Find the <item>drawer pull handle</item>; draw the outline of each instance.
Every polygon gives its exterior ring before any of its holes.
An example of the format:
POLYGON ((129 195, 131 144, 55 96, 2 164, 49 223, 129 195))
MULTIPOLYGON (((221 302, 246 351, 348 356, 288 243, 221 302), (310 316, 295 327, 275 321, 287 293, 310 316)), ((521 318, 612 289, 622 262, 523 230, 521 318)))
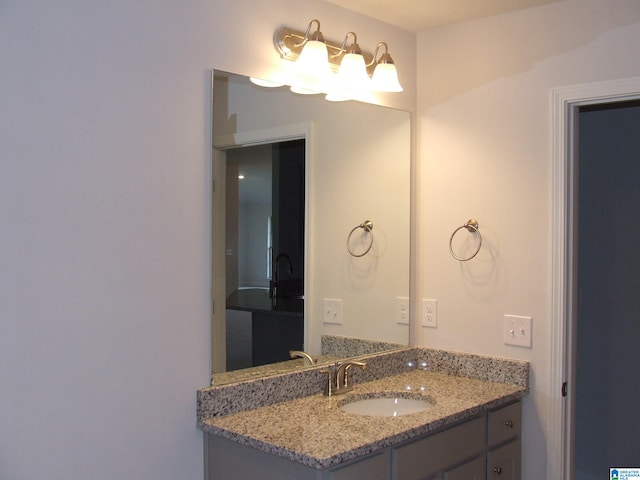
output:
POLYGON ((502 468, 500 467, 495 467, 494 469, 493 467, 493 473, 494 471, 497 475, 501 475, 502 471, 502 468))
POLYGON ((514 425, 512 421, 511 420, 507 420, 505 423, 505 426, 509 428, 513 428, 514 425))

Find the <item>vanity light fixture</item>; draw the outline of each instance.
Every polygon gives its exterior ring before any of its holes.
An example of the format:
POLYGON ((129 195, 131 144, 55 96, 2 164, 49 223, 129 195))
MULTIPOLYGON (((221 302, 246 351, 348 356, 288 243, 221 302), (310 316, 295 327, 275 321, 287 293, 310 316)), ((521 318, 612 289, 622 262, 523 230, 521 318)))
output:
POLYGON ((357 43, 357 35, 353 32, 348 32, 342 44, 325 40, 320 30, 320 21, 314 18, 309 24, 304 33, 283 26, 274 33, 274 46, 282 58, 296 62, 294 78, 289 82, 292 91, 299 93, 327 93, 328 100, 347 100, 364 91, 391 92, 399 92, 403 90, 399 82, 396 67, 388 51, 387 43, 381 41, 377 46, 373 55, 362 51, 357 43), (349 37, 353 37, 353 42, 348 48, 346 47, 349 37), (377 59, 378 53, 384 47, 384 53, 377 59), (315 24, 315 32, 311 31, 315 24))
POLYGON ((388 45, 384 42, 380 42, 377 46, 374 55, 374 59, 375 59, 380 48, 384 46, 384 52, 376 63, 372 79, 372 88, 377 91, 384 92, 402 92, 403 89, 399 82, 396 68, 392 58, 388 52, 388 45))
POLYGON ((310 22, 302 39, 293 46, 301 49, 299 56, 296 61, 295 72, 296 77, 292 83, 291 90, 296 93, 305 94, 312 94, 321 93, 326 86, 331 80, 331 69, 329 65, 327 45, 320 30, 320 23, 316 18, 310 22), (316 23, 316 30, 311 34, 311 28, 316 23))
POLYGON ((364 90, 369 90, 371 87, 371 82, 362 52, 357 42, 357 35, 353 32, 348 32, 341 46, 341 52, 335 56, 343 55, 342 57, 335 80, 331 86, 331 91, 327 94, 326 99, 332 101, 341 101, 348 100, 364 90), (345 49, 348 40, 350 36, 354 37, 351 45, 345 49))

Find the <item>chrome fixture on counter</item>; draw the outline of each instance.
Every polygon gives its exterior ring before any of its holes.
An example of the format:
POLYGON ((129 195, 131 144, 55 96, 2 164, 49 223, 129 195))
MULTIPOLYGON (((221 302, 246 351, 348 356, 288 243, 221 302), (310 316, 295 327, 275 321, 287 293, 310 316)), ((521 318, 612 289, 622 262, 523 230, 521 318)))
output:
POLYGON ((368 369, 368 365, 366 362, 354 361, 346 361, 342 363, 336 363, 334 368, 327 370, 322 370, 321 373, 326 374, 328 378, 325 388, 324 393, 327 396, 342 394, 351 391, 353 387, 349 382, 349 371, 352 366, 357 366, 364 370, 368 369))

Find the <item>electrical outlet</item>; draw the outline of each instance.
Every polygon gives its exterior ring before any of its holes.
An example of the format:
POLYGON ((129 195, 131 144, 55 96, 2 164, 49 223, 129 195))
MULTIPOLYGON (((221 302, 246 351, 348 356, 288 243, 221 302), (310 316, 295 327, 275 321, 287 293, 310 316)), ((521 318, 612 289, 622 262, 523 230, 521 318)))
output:
POLYGON ((326 298, 324 301, 324 323, 335 324, 343 324, 342 299, 335 299, 326 298))
POLYGON ((409 297, 396 297, 396 324, 409 325, 409 312, 410 314, 409 297))
POLYGON ((437 328, 437 300, 433 299, 422 299, 422 326, 426 327, 437 328))
POLYGON ((504 315, 503 324, 503 338, 504 344, 524 347, 528 348, 532 348, 532 317, 519 316, 513 315, 504 315))

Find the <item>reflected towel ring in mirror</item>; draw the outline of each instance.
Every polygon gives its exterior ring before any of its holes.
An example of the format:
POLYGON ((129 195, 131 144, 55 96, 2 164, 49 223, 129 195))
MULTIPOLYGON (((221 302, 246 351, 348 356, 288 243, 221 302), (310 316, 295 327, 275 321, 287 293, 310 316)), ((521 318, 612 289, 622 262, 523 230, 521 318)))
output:
POLYGON ((482 237, 479 231, 479 225, 476 219, 469 219, 465 224, 457 228, 452 234, 450 238, 449 245, 451 255, 457 260, 462 261, 466 261, 470 260, 476 256, 480 249, 482 244, 482 237), (454 253, 452 244, 454 237, 459 230, 463 229, 463 228, 467 229, 471 233, 476 233, 478 237, 478 244, 476 250, 470 256, 466 258, 462 258, 458 256, 454 253))
POLYGON ((347 239, 347 249, 350 255, 357 257, 361 257, 367 254, 371 250, 373 243, 373 235, 372 231, 373 227, 373 223, 369 220, 367 220, 353 228, 350 232, 347 239), (360 228, 370 235, 370 241, 368 246, 363 252, 358 254, 354 252, 350 245, 351 239, 355 231, 360 228))

